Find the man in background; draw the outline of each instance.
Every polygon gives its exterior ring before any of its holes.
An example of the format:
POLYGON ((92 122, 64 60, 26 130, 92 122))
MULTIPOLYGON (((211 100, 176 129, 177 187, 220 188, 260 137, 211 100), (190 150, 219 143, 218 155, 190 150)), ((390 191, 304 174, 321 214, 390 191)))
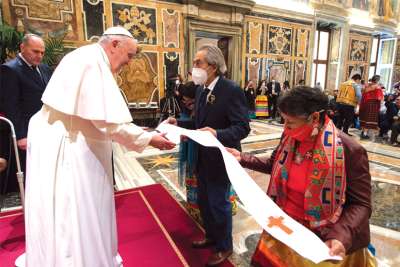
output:
POLYGON ((361 74, 356 73, 351 76, 351 79, 341 84, 338 93, 337 100, 336 98, 337 105, 337 109, 338 115, 336 123, 336 127, 340 130, 349 135, 348 130, 351 125, 354 121, 355 110, 358 104, 361 100, 361 89, 360 85, 361 81, 361 74))
MULTIPOLYGON (((41 63, 43 59, 45 51, 45 44, 41 37, 34 34, 26 34, 23 38, 20 47, 20 52, 16 58, 0 66, 1 77, 0 104, 0 112, 13 123, 16 132, 17 144, 18 145, 22 171, 25 171, 25 163, 26 153, 28 124, 31 117, 41 108, 42 104, 41 97, 51 76, 51 69, 46 65, 41 63)), ((10 174, 8 178, 8 187, 7 191, 17 191, 18 187, 15 175, 16 171, 16 166, 13 149, 11 151, 11 159, 10 174)), ((7 140, 5 148, 9 145, 7 140)), ((7 153, 6 157, 10 157, 7 153)))
POLYGON ((277 111, 277 100, 279 96, 281 91, 281 87, 279 82, 276 81, 274 77, 273 77, 271 83, 270 81, 267 85, 268 104, 269 114, 273 120, 274 119, 275 119, 277 111))

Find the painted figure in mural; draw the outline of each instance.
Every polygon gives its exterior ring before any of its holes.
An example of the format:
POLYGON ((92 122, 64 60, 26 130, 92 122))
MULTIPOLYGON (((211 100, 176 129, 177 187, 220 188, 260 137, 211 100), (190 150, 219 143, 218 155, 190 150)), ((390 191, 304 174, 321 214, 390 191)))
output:
POLYGON ((121 71, 120 75, 124 82, 121 86, 130 102, 147 102, 149 99, 152 92, 156 86, 155 78, 158 76, 154 69, 155 61, 154 63, 146 53, 142 53, 136 57, 121 71))
POLYGON ((300 81, 305 79, 306 65, 304 61, 300 60, 295 62, 295 85, 297 85, 300 81))
MULTIPOLYGON (((30 118, 41 108, 42 104, 41 97, 51 76, 51 70, 47 65, 41 63, 44 56, 45 48, 45 44, 41 37, 33 34, 26 34, 20 45, 20 52, 16 58, 4 64, 0 68, 0 75, 5 78, 1 78, 0 112, 4 113, 5 117, 11 120, 16 130, 16 135, 20 158, 22 171, 25 171, 25 164, 28 126, 30 118)), ((11 168, 8 187, 7 191, 18 191, 16 175, 16 163, 13 156, 11 158, 11 168)))
POLYGON ((165 150, 176 146, 162 135, 147 132, 131 123, 132 118, 113 76, 136 55, 137 42, 128 31, 121 27, 112 27, 105 31, 98 43, 81 47, 67 54, 61 61, 48 84, 42 98, 43 104, 42 109, 32 117, 29 124, 28 141, 25 216, 26 240, 26 266, 73 266, 77 267, 98 266, 121 266, 121 259, 117 252, 117 236, 111 159, 112 149, 111 141, 116 141, 130 150, 141 152, 149 145, 165 150))
POLYGON ((364 10, 368 10, 368 0, 353 0, 352 7, 355 8, 364 10))
MULTIPOLYGON (((193 62, 192 78, 194 83, 199 85, 196 92, 195 111, 195 129, 210 131, 225 147, 241 148, 240 141, 247 136, 250 131, 246 99, 243 90, 232 81, 223 77, 227 70, 223 53, 216 45, 205 45, 200 47, 195 56, 193 62)), ((232 206, 229 198, 231 186, 220 151, 216 148, 199 146, 197 156, 198 203, 205 230, 205 236, 198 240, 193 241, 192 246, 196 248, 203 248, 215 245, 215 251, 208 259, 208 266, 216 266, 232 254, 233 245, 232 240, 232 206)), ((169 123, 178 123, 174 118, 170 118, 169 123)))
POLYGON ((378 15, 384 17, 384 20, 386 20, 390 19, 394 17, 394 14, 395 8, 397 4, 397 0, 379 0, 378 11, 378 15))
POLYGON ((353 40, 355 39, 351 40, 351 45, 350 60, 355 61, 365 61, 367 57, 368 46, 368 42, 367 41, 357 40, 353 40))
POLYGON ((371 178, 368 167, 368 157, 367 152, 360 144, 337 129, 327 115, 328 97, 318 89, 307 87, 297 87, 285 92, 279 100, 278 106, 285 121, 284 130, 279 144, 270 157, 257 157, 248 153, 241 153, 233 149, 227 149, 240 163, 244 167, 271 175, 267 193, 276 203, 283 210, 295 220, 316 234, 330 248, 330 255, 339 255, 344 259, 338 263, 324 262, 317 265, 303 258, 287 246, 263 230, 261 236, 252 259, 252 266, 261 267, 273 266, 277 267, 286 266, 307 267, 316 266, 327 267, 331 266, 346 267, 360 266, 371 267, 376 266, 376 261, 367 248, 370 241, 369 219, 372 211, 371 202, 371 178))

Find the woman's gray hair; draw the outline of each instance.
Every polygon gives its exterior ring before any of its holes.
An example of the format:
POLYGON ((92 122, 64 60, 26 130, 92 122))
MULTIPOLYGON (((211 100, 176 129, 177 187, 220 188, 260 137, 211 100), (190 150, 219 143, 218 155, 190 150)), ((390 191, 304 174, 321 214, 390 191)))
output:
POLYGON ((206 51, 205 58, 208 64, 216 66, 218 75, 222 75, 226 73, 227 69, 224 57, 221 50, 216 46, 211 44, 208 44, 201 46, 199 50, 197 51, 206 51))

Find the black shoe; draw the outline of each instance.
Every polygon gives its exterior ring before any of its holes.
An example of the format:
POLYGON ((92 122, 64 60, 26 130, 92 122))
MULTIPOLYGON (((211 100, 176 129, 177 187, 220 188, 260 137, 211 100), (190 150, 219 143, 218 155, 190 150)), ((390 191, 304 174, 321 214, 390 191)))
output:
POLYGON ((365 132, 361 132, 360 138, 363 139, 369 139, 369 136, 365 134, 363 133, 365 132))
POLYGON ((215 241, 211 240, 207 238, 203 238, 205 239, 197 240, 193 241, 192 243, 192 247, 195 248, 205 248, 215 245, 215 241))

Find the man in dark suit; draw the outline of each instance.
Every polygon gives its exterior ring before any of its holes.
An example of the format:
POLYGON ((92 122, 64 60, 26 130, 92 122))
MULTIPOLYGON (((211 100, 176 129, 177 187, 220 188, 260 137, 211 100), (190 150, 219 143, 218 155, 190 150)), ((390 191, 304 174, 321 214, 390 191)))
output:
MULTIPOLYGON (((195 129, 210 131, 225 147, 240 149, 240 141, 247 136, 250 130, 247 114, 248 112, 246 100, 244 93, 233 81, 226 79, 223 75, 227 70, 223 54, 218 47, 211 45, 204 45, 197 52, 194 59, 192 77, 194 83, 199 85, 196 92, 195 103, 195 129)), ((198 203, 205 230, 205 237, 192 243, 194 248, 204 248, 215 244, 215 251, 208 260, 207 266, 216 266, 232 254, 232 208, 229 196, 231 184, 227 175, 222 155, 218 149, 200 146, 198 150, 197 172, 198 184, 198 203)), ((170 119, 170 123, 175 123, 175 119, 170 119)))
MULTIPOLYGON (((42 105, 41 98, 45 88, 51 76, 51 69, 46 65, 41 63, 45 50, 45 46, 43 40, 39 36, 32 34, 26 34, 23 38, 20 47, 20 52, 16 58, 2 65, 0 69, 1 73, 0 107, 6 118, 10 119, 14 125, 16 133, 17 141, 21 159, 21 167, 25 170, 25 160, 27 140, 27 131, 30 118, 40 109, 42 105)), ((9 177, 9 187, 11 191, 17 190, 15 179, 9 177)), ((12 162, 10 173, 16 173, 15 162, 12 162)), ((11 160, 15 157, 11 155, 11 160)))
POLYGON ((277 100, 279 96, 281 91, 281 87, 279 82, 275 81, 275 80, 274 76, 271 81, 267 84, 267 85, 268 107, 270 116, 274 119, 275 119, 277 110, 277 100))

